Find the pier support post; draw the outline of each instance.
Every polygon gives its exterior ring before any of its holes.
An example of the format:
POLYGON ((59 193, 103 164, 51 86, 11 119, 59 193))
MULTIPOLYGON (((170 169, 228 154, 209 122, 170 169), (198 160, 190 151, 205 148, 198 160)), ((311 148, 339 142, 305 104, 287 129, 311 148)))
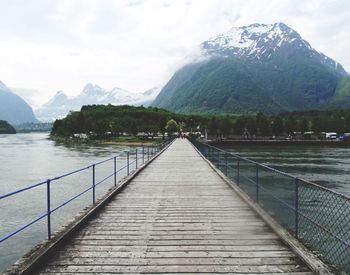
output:
POLYGON ((93 173, 92 185, 93 197, 93 204, 95 204, 96 200, 95 195, 96 197, 95 191, 95 187, 96 183, 95 179, 96 181, 95 176, 95 164, 92 165, 93 173))
POLYGON ((127 175, 129 176, 130 171, 129 170, 129 159, 130 155, 129 157, 129 152, 127 152, 127 175))
POLYGON ((299 233, 299 179, 296 177, 294 181, 295 181, 295 238, 298 239, 299 233))
POLYGON ((51 200, 50 183, 52 181, 48 180, 47 180, 47 226, 48 240, 51 240, 51 200))
POLYGON ((259 167, 257 163, 256 165, 256 200, 258 204, 259 202, 259 170, 258 166, 259 167))
POLYGON ((136 153, 135 151, 136 157, 136 170, 138 167, 138 151, 136 147, 136 153))
POLYGON ((114 157, 114 186, 118 185, 117 184, 117 180, 116 175, 117 172, 115 171, 117 170, 116 167, 116 157, 114 157))
POLYGON ((240 160, 241 159, 237 158, 237 185, 241 184, 240 183, 240 160))
POLYGON ((218 168, 220 171, 220 152, 218 149, 217 154, 218 164, 218 168))

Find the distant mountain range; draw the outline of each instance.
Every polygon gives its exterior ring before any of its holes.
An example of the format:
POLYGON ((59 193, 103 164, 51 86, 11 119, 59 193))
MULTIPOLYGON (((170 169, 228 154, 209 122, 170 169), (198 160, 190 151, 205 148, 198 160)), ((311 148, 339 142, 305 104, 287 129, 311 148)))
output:
POLYGON ((273 113, 288 111, 330 108, 350 108, 350 80, 349 75, 340 64, 316 50, 294 30, 282 23, 273 24, 255 24, 243 27, 233 28, 226 33, 218 35, 206 41, 201 44, 201 54, 196 61, 186 65, 177 71, 161 91, 152 105, 158 107, 162 107, 172 111, 186 113, 234 113, 245 114, 258 112, 273 113))
POLYGON ((35 116, 31 107, 20 97, 11 91, 4 83, 0 81, 0 120, 4 120, 13 125, 18 125, 24 123, 32 123, 38 122, 35 116))
POLYGON ((119 88, 115 88, 109 91, 96 85, 91 84, 87 84, 79 95, 72 97, 68 97, 64 92, 60 91, 49 101, 41 107, 35 111, 35 113, 39 120, 44 122, 53 121, 58 118, 63 118, 71 111, 79 111, 83 105, 101 104, 106 105, 106 104, 119 105, 149 106, 161 90, 157 88, 150 89, 143 93, 133 93, 119 88))

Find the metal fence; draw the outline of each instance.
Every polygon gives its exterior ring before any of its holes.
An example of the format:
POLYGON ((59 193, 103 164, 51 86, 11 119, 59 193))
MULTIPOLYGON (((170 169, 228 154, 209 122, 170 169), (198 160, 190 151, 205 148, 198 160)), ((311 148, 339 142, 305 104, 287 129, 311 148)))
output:
POLYGON ((350 198, 346 196, 316 184, 277 170, 243 157, 197 141, 198 140, 191 140, 198 150, 210 161, 229 178, 243 190, 278 222, 307 247, 328 264, 339 270, 350 274, 350 198))
MULTIPOLYGON (((39 192, 44 190, 45 196, 41 197, 45 202, 37 201, 38 208, 32 211, 36 213, 36 217, 22 225, 14 225, 14 229, 3 236, 0 236, 0 245, 13 238, 19 233, 40 223, 46 220, 47 234, 47 238, 51 240, 52 234, 52 218, 56 212, 67 205, 71 204, 79 198, 86 195, 90 197, 89 201, 89 205, 94 205, 98 198, 117 187, 120 182, 148 161, 159 152, 170 144, 172 140, 172 138, 159 145, 155 145, 145 146, 126 151, 120 154, 82 168, 67 173, 26 187, 6 194, 0 195, 0 202, 9 207, 7 210, 1 209, 4 211, 15 212, 10 209, 18 205, 16 198, 20 194, 24 194, 32 190, 39 192), (74 181, 79 177, 84 183, 85 188, 76 194, 69 193, 70 196, 61 202, 54 198, 56 186, 65 181, 74 181), (38 213, 40 203, 44 203, 46 208, 42 213, 38 213), (107 182, 112 186, 107 186, 107 189, 101 186, 107 182), (117 161, 119 166, 117 169, 117 161)), ((0 224, 5 225, 12 224, 12 220, 1 220, 0 224)), ((88 205, 81 205, 81 210, 88 205)), ((17 253, 13 251, 8 251, 9 254, 17 253)), ((26 206, 19 203, 22 208, 26 208, 26 206)), ((22 241, 17 238, 16 242, 22 241)), ((63 223, 67 223, 66 219, 63 223)), ((27 195, 34 195, 32 193, 27 195)))

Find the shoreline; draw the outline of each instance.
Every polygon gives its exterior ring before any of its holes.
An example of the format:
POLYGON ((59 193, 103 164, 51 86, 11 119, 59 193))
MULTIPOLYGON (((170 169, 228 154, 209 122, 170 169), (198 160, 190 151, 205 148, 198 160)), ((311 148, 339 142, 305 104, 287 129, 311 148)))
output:
POLYGON ((125 142, 119 141, 109 141, 101 140, 103 141, 98 141, 95 143, 102 145, 122 145, 139 146, 147 146, 155 144, 156 143, 148 142, 150 141, 142 142, 133 142, 123 141, 125 142))
POLYGON ((148 140, 143 142, 144 141, 129 141, 127 140, 121 141, 105 140, 107 139, 102 140, 86 139, 79 139, 75 138, 75 139, 59 137, 55 136, 49 136, 48 139, 57 142, 61 143, 76 144, 84 144, 105 145, 113 145, 134 146, 149 146, 157 143, 156 140, 158 139, 154 139, 153 142, 148 140))
POLYGON ((210 140, 205 143, 213 146, 224 147, 228 147, 241 145, 260 146, 313 146, 334 147, 350 147, 350 142, 339 141, 323 140, 266 140, 224 140, 218 141, 214 140, 210 140))

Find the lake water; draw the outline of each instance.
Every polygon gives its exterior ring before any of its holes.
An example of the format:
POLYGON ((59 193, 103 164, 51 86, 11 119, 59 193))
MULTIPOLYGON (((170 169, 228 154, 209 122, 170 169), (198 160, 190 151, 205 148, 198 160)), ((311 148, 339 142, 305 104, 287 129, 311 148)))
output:
MULTIPOLYGON (((28 133, 30 134, 0 135, 0 195, 16 190, 77 169, 118 154, 123 153, 117 160, 117 168, 124 166, 126 161, 124 151, 131 148, 117 145, 103 146, 82 144, 68 145, 49 140, 47 133, 28 133)), ((0 238, 11 232, 20 226, 29 222, 44 213, 47 207, 46 194, 46 184, 34 189, 0 200, 0 238)), ((0 244, 0 272, 11 264, 36 244, 46 238, 47 230, 46 217, 43 220, 31 227, 26 229, 14 237, 0 244)), ((51 202, 52 208, 59 205, 92 185, 92 168, 51 183, 51 202)), ((77 213, 92 202, 92 192, 91 190, 75 201, 58 210, 52 214, 52 223, 53 231, 57 230, 77 213)), ((96 182, 113 173, 114 169, 114 160, 96 166, 96 182)), ((96 188, 96 197, 100 197, 115 184, 113 177, 96 188)), ((126 173, 125 169, 118 174, 118 179, 122 178, 126 173)))
MULTIPOLYGON (((120 153, 131 148, 124 146, 95 146, 90 144, 70 145, 57 143, 48 139, 48 134, 39 133, 31 134, 0 135, 0 195, 4 194, 65 173, 120 153)), ((350 185, 349 181, 350 169, 350 149, 344 148, 308 147, 253 147, 232 147, 229 150, 281 170, 315 182, 342 193, 350 195, 350 185)), ((0 201, 0 237, 29 222, 46 211, 46 185, 34 189, 0 201)), ((10 265, 36 244, 46 238, 47 226, 45 218, 43 220, 0 245, 0 271, 10 265)), ((82 172, 51 184, 52 202, 52 207, 56 206, 92 185, 92 169, 87 169, 82 172)), ((53 231, 57 230, 78 212, 92 202, 92 193, 89 191, 77 200, 52 214, 52 223, 53 231)), ((96 167, 96 182, 113 172, 113 162, 108 162, 96 167)), ((102 196, 113 184, 113 178, 97 187, 97 196, 102 196)), ((125 165, 125 156, 117 160, 117 167, 125 165)), ((125 172, 118 174, 118 178, 125 176, 125 172)))
POLYGON ((236 146, 229 148, 223 148, 226 150, 237 153, 243 156, 274 168, 294 175, 300 178, 303 178, 344 194, 350 195, 350 148, 315 147, 293 146, 236 146))

